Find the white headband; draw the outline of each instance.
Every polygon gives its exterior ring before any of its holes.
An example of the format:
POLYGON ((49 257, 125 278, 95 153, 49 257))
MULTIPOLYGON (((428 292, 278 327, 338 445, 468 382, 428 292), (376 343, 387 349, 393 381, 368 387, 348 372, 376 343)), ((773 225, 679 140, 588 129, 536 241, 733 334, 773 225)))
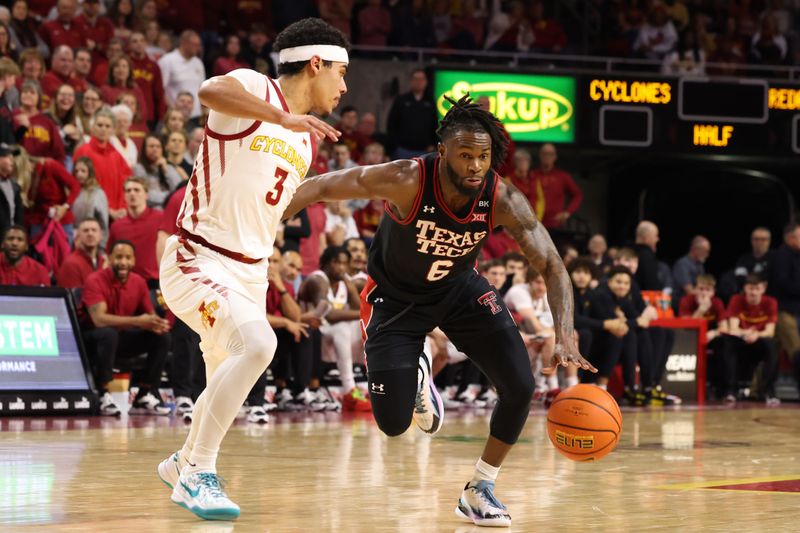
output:
POLYGON ((310 60, 314 56, 319 56, 322 60, 349 63, 349 58, 346 49, 339 46, 331 45, 306 45, 284 49, 279 52, 279 64, 298 62, 310 60))

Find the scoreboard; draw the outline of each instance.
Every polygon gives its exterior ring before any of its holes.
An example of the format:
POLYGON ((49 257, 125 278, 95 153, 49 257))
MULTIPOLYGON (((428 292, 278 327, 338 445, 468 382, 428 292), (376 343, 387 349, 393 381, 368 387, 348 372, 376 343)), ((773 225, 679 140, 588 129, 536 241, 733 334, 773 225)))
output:
POLYGON ((800 139, 798 132, 800 113, 800 86, 794 87, 787 84, 771 86, 766 80, 746 79, 674 78, 652 79, 621 77, 582 77, 578 85, 580 93, 578 140, 581 145, 599 147, 648 148, 654 151, 726 155, 773 156, 790 156, 800 153, 800 139))
POLYGON ((577 145, 582 148, 629 150, 662 153, 790 157, 800 153, 800 84, 771 82, 761 79, 731 78, 593 75, 557 76, 441 69, 437 71, 434 80, 437 108, 441 118, 449 106, 443 95, 458 97, 466 91, 476 97, 487 96, 492 112, 502 120, 513 139, 522 142, 552 142, 577 145), (507 102, 514 98, 528 109, 553 110, 552 117, 536 115, 529 124, 519 112, 509 119, 507 102), (517 132, 531 132, 535 127, 535 134, 522 135, 517 132))

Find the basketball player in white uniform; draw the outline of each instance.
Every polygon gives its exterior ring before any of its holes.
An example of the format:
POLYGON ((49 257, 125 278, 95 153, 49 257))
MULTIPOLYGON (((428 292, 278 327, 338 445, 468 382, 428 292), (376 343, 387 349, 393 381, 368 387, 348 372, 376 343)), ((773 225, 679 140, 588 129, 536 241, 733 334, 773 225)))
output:
POLYGON ((274 49, 279 52, 278 80, 244 68, 206 81, 198 92, 202 104, 212 109, 177 224, 180 230, 168 239, 161 262, 161 289, 170 309, 200 335, 208 385, 196 403, 192 427, 184 445, 157 467, 160 478, 173 489, 171 500, 203 518, 226 520, 238 518, 240 510, 224 493, 216 473, 216 459, 222 440, 258 376, 265 371, 274 354, 277 342, 266 316, 267 269, 277 228, 283 213, 315 157, 316 143, 326 136, 335 141, 339 134, 335 129, 306 113, 329 114, 346 91, 344 76, 348 67, 348 42, 340 32, 319 19, 304 19, 287 27, 276 39, 274 49))

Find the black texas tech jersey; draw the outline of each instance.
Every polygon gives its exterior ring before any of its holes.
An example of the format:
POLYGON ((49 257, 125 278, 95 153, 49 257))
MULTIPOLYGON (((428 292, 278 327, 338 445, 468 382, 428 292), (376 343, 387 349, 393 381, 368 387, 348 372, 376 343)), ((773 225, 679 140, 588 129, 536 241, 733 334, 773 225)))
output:
POLYGON ((369 252, 368 273, 378 286, 387 296, 403 301, 425 304, 438 302, 468 276, 475 275, 474 269, 484 239, 491 233, 498 178, 494 171, 489 171, 480 194, 457 215, 451 212, 443 198, 438 179, 439 156, 436 152, 419 157, 420 185, 412 209, 405 219, 401 220, 390 210, 389 203, 384 204, 386 213, 379 226, 369 252))

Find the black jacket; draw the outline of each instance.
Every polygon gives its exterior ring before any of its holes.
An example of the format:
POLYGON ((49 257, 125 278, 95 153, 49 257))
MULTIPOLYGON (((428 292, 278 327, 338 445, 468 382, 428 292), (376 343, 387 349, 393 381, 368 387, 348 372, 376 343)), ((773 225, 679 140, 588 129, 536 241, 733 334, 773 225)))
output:
POLYGON ((639 285, 641 290, 649 290, 660 291, 664 289, 663 283, 660 279, 658 274, 659 270, 658 260, 653 250, 648 246, 641 244, 636 244, 634 248, 638 256, 639 267, 636 273, 635 278, 639 285))
POLYGON ((412 150, 424 150, 431 146, 435 146, 437 142, 436 135, 438 120, 435 105, 431 100, 424 98, 417 100, 411 92, 398 96, 392 104, 387 121, 387 132, 395 148, 404 148, 412 150))
POLYGON ((13 178, 11 182, 14 193, 14 198, 15 208, 14 213, 10 213, 10 206, 4 193, 0 191, 0 237, 1 239, 5 232, 12 224, 22 224, 24 208, 22 202, 19 186, 13 178))
POLYGON ((795 315, 800 315, 800 252, 793 250, 783 243, 772 255, 769 267, 770 275, 770 281, 769 285, 770 291, 778 300, 780 310, 789 312, 795 315))
POLYGON ((636 327, 636 320, 639 315, 633 305, 632 301, 627 298, 617 298, 611 291, 607 285, 602 285, 590 293, 589 298, 590 306, 589 317, 601 320, 614 319, 618 318, 616 311, 617 307, 624 313, 628 326, 632 329, 636 327))

